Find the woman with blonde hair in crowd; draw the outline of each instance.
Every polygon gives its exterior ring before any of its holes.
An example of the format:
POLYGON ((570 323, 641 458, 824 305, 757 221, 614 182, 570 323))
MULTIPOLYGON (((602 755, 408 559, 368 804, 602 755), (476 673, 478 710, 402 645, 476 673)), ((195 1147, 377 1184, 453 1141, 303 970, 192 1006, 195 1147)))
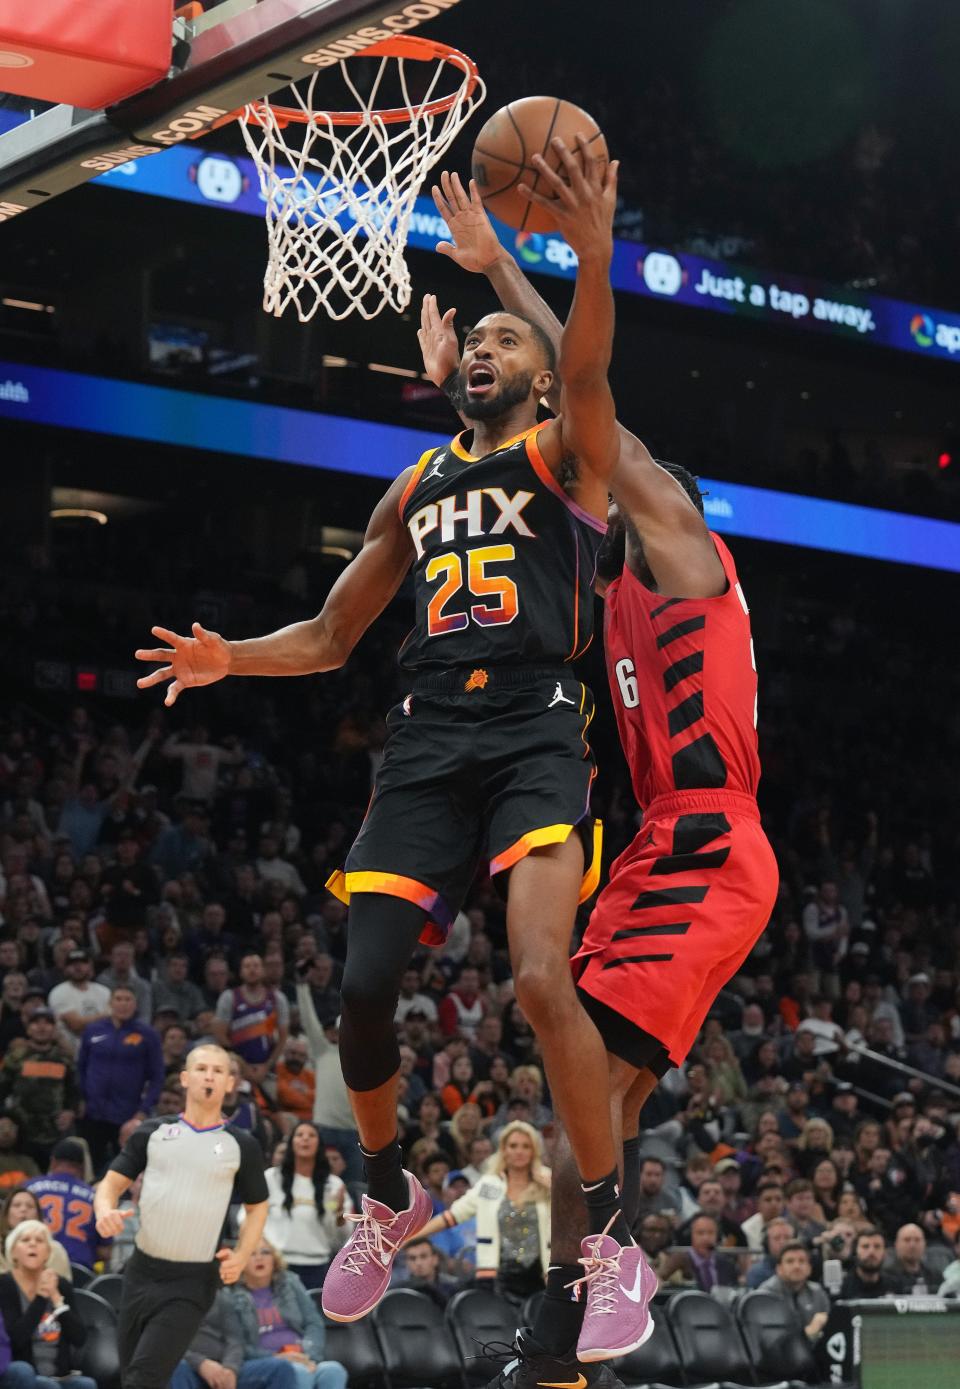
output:
POLYGON ((285 1359, 293 1366, 297 1377, 297 1389, 345 1389, 348 1373, 338 1362, 325 1359, 325 1325, 318 1308, 297 1275, 288 1270, 280 1252, 262 1236, 238 1283, 226 1289, 229 1310, 242 1340, 245 1362, 273 1357, 285 1359))
POLYGON ((469 1152, 472 1141, 484 1133, 483 1117, 480 1107, 475 1103, 468 1101, 457 1110, 450 1122, 450 1135, 456 1145, 457 1152, 456 1157, 457 1165, 463 1167, 469 1163, 469 1152))
POLYGON ((420 1239, 476 1217, 477 1245, 477 1279, 495 1279, 498 1293, 516 1304, 543 1287, 549 1261, 551 1171, 544 1166, 542 1140, 537 1130, 523 1121, 511 1121, 499 1132, 497 1149, 480 1180, 444 1212, 434 1216, 418 1234, 420 1239))
POLYGON ((0 1312, 10 1343, 12 1362, 3 1375, 4 1389, 47 1389, 66 1381, 75 1389, 97 1389, 95 1380, 76 1372, 74 1361, 86 1338, 86 1326, 71 1304, 73 1293, 71 1281, 57 1275, 49 1265, 52 1243, 49 1229, 42 1221, 27 1218, 15 1225, 4 1241, 4 1254, 9 1271, 0 1275, 0 1312))
POLYGON ((702 1052, 709 1076, 711 1092, 722 1105, 734 1105, 746 1098, 747 1088, 739 1062, 729 1041, 723 1035, 714 1035, 706 1042, 702 1052))
POLYGON ((822 1160, 831 1156, 835 1141, 832 1127, 826 1119, 814 1115, 804 1123, 801 1133, 796 1142, 795 1166, 798 1173, 804 1177, 811 1177, 814 1169, 822 1160))
MULTIPOLYGON (((0 1210, 0 1272, 9 1271, 4 1252, 7 1237, 12 1230, 27 1220, 44 1222, 38 1199, 28 1187, 21 1185, 12 1189, 6 1197, 0 1210)), ((48 1267, 59 1276, 72 1281, 72 1273, 68 1254, 63 1245, 51 1237, 48 1267)))

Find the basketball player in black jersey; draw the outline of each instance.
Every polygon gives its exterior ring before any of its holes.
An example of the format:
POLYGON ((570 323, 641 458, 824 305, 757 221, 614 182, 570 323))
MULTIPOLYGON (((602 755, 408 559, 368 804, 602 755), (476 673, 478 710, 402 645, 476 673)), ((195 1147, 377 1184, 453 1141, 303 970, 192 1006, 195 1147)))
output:
POLYGON ((361 552, 336 582, 319 616, 253 640, 229 641, 194 624, 192 638, 153 628, 168 648, 137 651, 138 658, 161 666, 138 682, 143 689, 169 680, 165 703, 171 706, 182 690, 233 675, 303 675, 339 668, 413 566, 417 622, 400 655, 410 692, 389 716, 390 735, 366 822, 332 888, 350 901, 348 951, 342 986, 341 1058, 370 1182, 358 1228, 333 1263, 324 1287, 324 1308, 333 1319, 351 1321, 370 1311, 385 1290, 396 1248, 428 1219, 432 1207, 418 1181, 402 1170, 395 1126, 399 1057, 393 1019, 401 974, 419 937, 438 940, 456 913, 482 856, 507 887, 507 923, 518 1001, 540 1038, 555 1105, 568 1130, 596 1234, 608 1227, 624 1246, 630 1241, 619 1205, 604 1048, 597 1030, 577 1001, 567 963, 576 901, 595 884, 597 867, 588 802, 595 769, 587 737, 593 699, 568 668, 591 639, 593 577, 606 519, 608 478, 619 454, 614 407, 607 379, 615 319, 609 278, 617 165, 603 169, 554 142, 568 181, 553 178, 542 160, 537 169, 568 211, 568 237, 580 259, 575 295, 560 347, 562 413, 537 427, 537 402, 550 388, 557 366, 548 336, 517 314, 491 313, 466 338, 459 374, 461 402, 474 427, 397 478, 373 513, 361 552))

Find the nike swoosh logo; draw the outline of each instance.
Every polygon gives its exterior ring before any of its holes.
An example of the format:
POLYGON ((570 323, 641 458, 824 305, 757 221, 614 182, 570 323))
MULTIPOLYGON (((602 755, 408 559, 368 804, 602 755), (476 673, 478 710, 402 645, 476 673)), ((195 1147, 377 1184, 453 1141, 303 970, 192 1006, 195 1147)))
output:
POLYGON ((627 1289, 621 1282, 620 1287, 621 1292, 630 1300, 635 1303, 639 1303, 642 1297, 643 1265, 638 1264, 635 1281, 632 1289, 627 1289))
POLYGON ((587 1389, 588 1381, 582 1374, 578 1374, 576 1381, 553 1382, 537 1381, 538 1389, 587 1389))

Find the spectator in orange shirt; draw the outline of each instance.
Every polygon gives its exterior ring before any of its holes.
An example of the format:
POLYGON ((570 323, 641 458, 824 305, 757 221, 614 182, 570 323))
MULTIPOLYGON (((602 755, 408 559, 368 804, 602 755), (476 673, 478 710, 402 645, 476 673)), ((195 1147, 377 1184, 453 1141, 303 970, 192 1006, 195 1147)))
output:
POLYGON ((281 1111, 294 1115, 297 1120, 312 1120, 316 1085, 315 1073, 308 1063, 308 1050, 305 1038, 293 1037, 288 1040, 282 1058, 276 1067, 277 1104, 281 1111))

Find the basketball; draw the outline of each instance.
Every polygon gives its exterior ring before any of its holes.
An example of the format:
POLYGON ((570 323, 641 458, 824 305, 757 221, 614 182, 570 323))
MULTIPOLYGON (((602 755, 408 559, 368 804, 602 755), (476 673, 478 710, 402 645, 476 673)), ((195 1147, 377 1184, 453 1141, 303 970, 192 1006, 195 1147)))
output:
POLYGON ((562 163, 550 144, 553 138, 560 137, 571 151, 577 152, 576 136, 580 133, 587 139, 592 156, 604 166, 608 158, 607 143, 597 123, 586 111, 563 99, 541 96, 532 96, 509 103, 491 116, 479 133, 472 154, 472 174, 488 212, 519 231, 544 233, 555 229, 548 210, 531 203, 516 190, 522 181, 539 192, 540 175, 530 161, 535 154, 540 153, 551 168, 559 170, 562 163))

